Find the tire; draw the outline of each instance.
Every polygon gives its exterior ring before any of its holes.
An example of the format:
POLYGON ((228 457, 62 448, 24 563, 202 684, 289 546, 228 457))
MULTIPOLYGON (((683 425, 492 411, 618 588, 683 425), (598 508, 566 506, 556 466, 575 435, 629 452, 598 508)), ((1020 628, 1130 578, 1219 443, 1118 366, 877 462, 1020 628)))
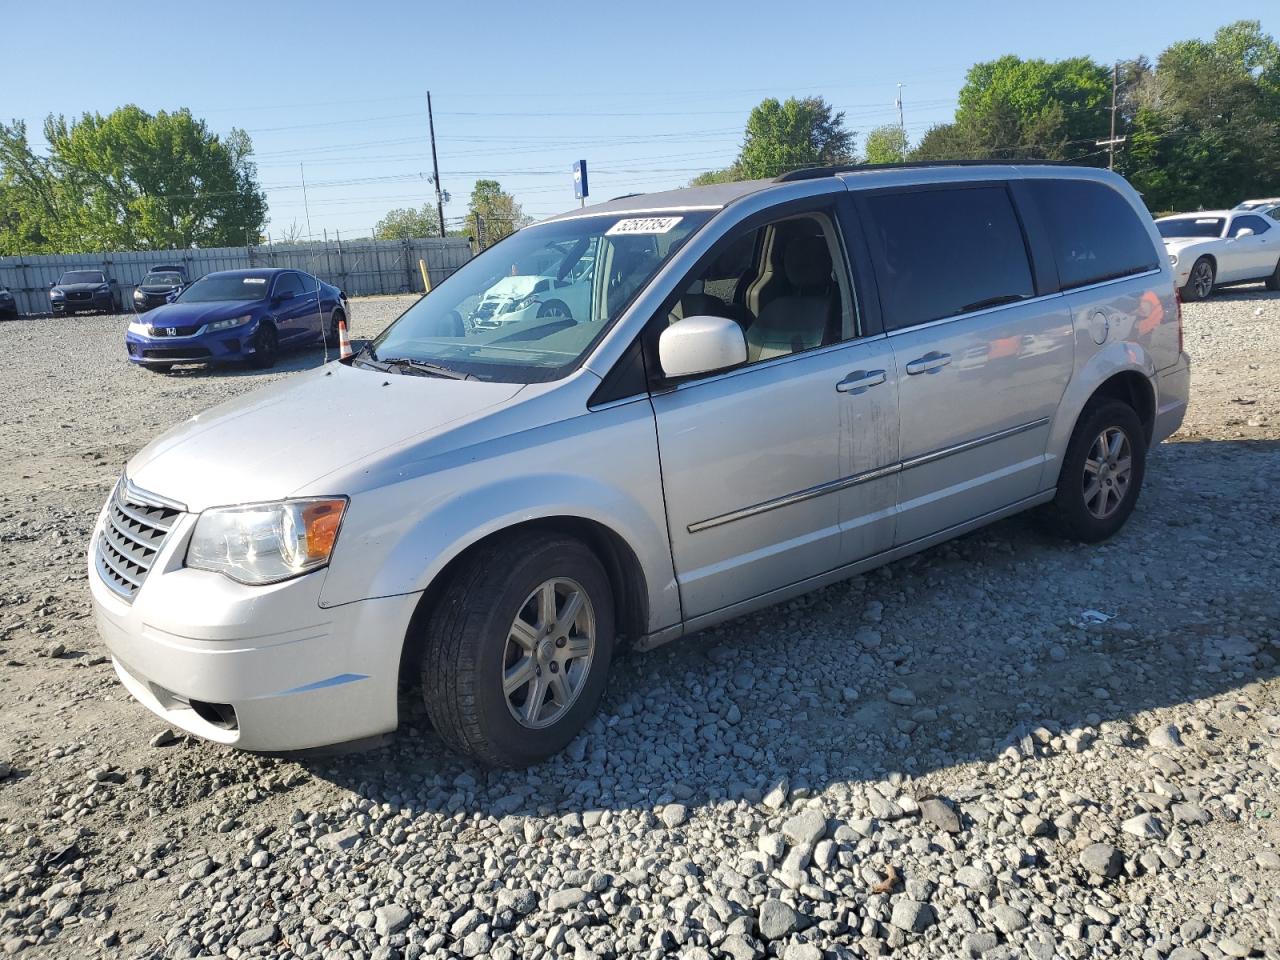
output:
POLYGON ((1136 506, 1144 477, 1147 442, 1145 429, 1132 407, 1122 401, 1105 399, 1086 406, 1070 440, 1050 513, 1059 534, 1089 544, 1108 539, 1121 529, 1136 506), (1105 439, 1110 449, 1105 455, 1100 445, 1105 439))
POLYGON ((551 300, 541 305, 536 315, 537 319, 552 318, 560 318, 573 320, 571 312, 564 302, 557 300, 551 300))
POLYGON ((1280 261, 1278 261, 1275 269, 1269 277, 1265 280, 1266 289, 1273 291, 1280 291, 1280 261))
POLYGON ((278 333, 271 323, 261 323, 254 338, 255 350, 251 362, 254 367, 260 369, 268 369, 274 366, 278 357, 279 349, 278 333))
POLYGON ((345 322, 346 318, 344 313, 340 308, 336 308, 331 315, 325 334, 325 343, 331 343, 336 347, 339 341, 339 336, 338 325, 340 320, 345 322))
POLYGON ((1200 257, 1195 262, 1189 274, 1187 283, 1180 291, 1183 302, 1193 302, 1203 300, 1212 294, 1216 278, 1216 270, 1211 259, 1207 257, 1200 257))
POLYGON ((466 558, 437 601, 426 622, 421 676, 423 693, 431 723, 447 746, 494 767, 526 767, 550 757, 565 748, 595 713, 604 690, 614 645, 614 611, 609 578, 595 554, 578 540, 540 532, 526 532, 482 547, 466 558), (577 617, 568 626, 561 620, 574 593, 582 594, 577 617), (545 616, 548 583, 555 601, 555 617, 545 616), (509 690, 504 684, 504 674, 513 678, 509 690), (529 706, 536 695, 539 707, 529 706))

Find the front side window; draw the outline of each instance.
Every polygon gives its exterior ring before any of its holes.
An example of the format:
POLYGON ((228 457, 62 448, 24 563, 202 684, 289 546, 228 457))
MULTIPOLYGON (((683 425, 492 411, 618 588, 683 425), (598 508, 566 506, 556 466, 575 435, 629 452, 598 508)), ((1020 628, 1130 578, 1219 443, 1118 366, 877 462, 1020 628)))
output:
POLYGON ((559 379, 577 365, 671 256, 713 215, 713 211, 673 211, 664 213, 590 215, 536 225, 521 230, 472 259, 413 306, 375 340, 356 361, 385 365, 406 361, 395 368, 408 371, 433 369, 439 374, 508 382, 529 383, 559 379))
POLYGON ((270 280, 269 275, 212 274, 204 277, 185 289, 176 299, 182 303, 228 301, 252 301, 266 298, 270 280))
POLYGON ((841 246, 832 216, 824 212, 789 217, 724 239, 712 253, 712 259, 684 289, 666 319, 670 325, 690 316, 709 315, 732 319, 743 328, 750 364, 856 337, 856 314, 841 246))
POLYGON ((1256 216, 1238 216, 1231 222, 1230 237, 1238 237, 1242 229, 1251 229, 1254 235, 1261 235, 1269 229, 1269 225, 1263 218, 1256 216))
POLYGON ((879 248, 875 267, 888 329, 899 329, 1029 298, 1034 295, 1033 278, 1021 226, 1005 185, 988 185, 872 195, 866 201, 871 216, 870 231, 879 248))
POLYGON ((278 297, 286 294, 296 296, 303 292, 302 284, 297 274, 293 273, 286 273, 279 276, 276 282, 273 295, 278 297))

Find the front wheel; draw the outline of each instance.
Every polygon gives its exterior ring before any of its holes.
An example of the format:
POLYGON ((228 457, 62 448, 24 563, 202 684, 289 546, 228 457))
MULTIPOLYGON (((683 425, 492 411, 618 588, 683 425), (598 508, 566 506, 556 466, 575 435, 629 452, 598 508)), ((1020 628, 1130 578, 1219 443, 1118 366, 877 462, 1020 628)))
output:
POLYGON ((559 300, 551 300, 541 305, 538 310, 536 316, 537 319, 562 319, 573 320, 571 312, 565 303, 559 300))
POLYGON ((605 687, 614 643, 614 612, 609 579, 596 555, 580 541, 542 532, 517 535, 480 549, 465 561, 436 603, 427 620, 422 671, 423 694, 432 724, 447 745, 493 767, 525 767, 550 757, 568 745, 595 712, 605 687))
POLYGON ((1213 262, 1208 257, 1200 257, 1194 264, 1188 277, 1187 283, 1181 290, 1181 295, 1184 302, 1190 302, 1203 300, 1210 296, 1215 285, 1216 273, 1213 262))
POLYGON ((1266 289, 1274 291, 1280 290, 1280 261, 1278 261, 1276 266, 1272 273, 1266 280, 1266 289))
POLYGON ((254 338, 255 351, 252 358, 253 365, 260 369, 269 369, 275 365, 279 350, 278 335, 274 326, 268 323, 262 323, 259 328, 254 338))
POLYGON ((1103 541, 1118 532, 1135 508, 1144 476, 1147 441, 1144 427, 1133 409, 1121 401, 1107 400, 1087 408, 1070 441, 1051 509, 1059 532, 1070 538, 1089 543, 1103 541))

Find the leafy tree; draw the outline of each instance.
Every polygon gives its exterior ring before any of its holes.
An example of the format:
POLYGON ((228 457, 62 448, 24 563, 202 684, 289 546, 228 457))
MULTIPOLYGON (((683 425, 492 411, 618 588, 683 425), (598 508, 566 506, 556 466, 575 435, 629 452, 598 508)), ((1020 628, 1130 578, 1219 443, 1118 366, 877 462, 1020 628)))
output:
POLYGON ((504 191, 497 180, 482 179, 476 181, 471 195, 468 219, 468 226, 479 231, 476 239, 482 247, 487 247, 513 233, 530 222, 512 195, 504 191))
POLYGON ((37 157, 29 147, 24 124, 0 125, 0 181, 19 212, 0 231, 0 244, 9 253, 21 240, 24 248, 56 253, 106 249, 150 249, 239 245, 258 237, 266 219, 266 200, 257 183, 250 138, 235 128, 225 138, 215 134, 186 110, 150 114, 130 104, 107 115, 85 113, 77 120, 51 116, 44 122, 44 135, 50 146, 48 159, 37 157))
POLYGON ((732 182, 745 179, 736 163, 726 168, 708 171, 698 175, 690 181, 690 186, 698 186, 732 182))
POLYGON ((438 212, 435 204, 427 202, 420 209, 408 208, 399 208, 391 210, 375 225, 374 232, 375 239, 386 240, 394 240, 418 238, 432 238, 440 236, 440 224, 438 212))
POLYGON ((865 153, 865 162, 869 164, 881 164, 899 162, 906 158, 908 142, 904 131, 898 124, 887 124, 875 128, 867 135, 865 153))
POLYGON ((955 123, 933 125, 925 134, 915 148, 910 151, 909 159, 923 161, 966 159, 982 156, 982 151, 976 144, 971 133, 955 123))
POLYGON ((769 97, 752 109, 748 118, 744 139, 736 166, 744 179, 772 177, 787 171, 809 166, 850 162, 853 157, 854 132, 844 128, 844 112, 836 112, 822 97, 792 98, 782 102, 769 97))

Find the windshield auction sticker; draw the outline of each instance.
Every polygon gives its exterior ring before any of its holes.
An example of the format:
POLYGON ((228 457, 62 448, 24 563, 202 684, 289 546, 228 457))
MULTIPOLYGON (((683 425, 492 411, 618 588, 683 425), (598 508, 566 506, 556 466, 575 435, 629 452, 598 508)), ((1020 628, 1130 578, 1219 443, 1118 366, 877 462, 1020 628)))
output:
POLYGON ((631 218, 620 220, 606 231, 606 235, 655 235, 669 233, 683 218, 679 216, 668 217, 631 218))

